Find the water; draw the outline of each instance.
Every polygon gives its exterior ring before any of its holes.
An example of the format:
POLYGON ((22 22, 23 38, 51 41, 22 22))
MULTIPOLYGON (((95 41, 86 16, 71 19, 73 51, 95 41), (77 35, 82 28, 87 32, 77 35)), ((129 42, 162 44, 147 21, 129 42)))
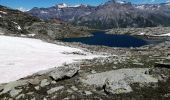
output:
POLYGON ((73 38, 68 38, 62 39, 62 41, 67 42, 79 42, 84 44, 93 45, 100 45, 112 47, 138 47, 146 45, 150 44, 149 43, 149 42, 140 38, 128 35, 117 35, 109 34, 105 34, 105 32, 96 32, 91 34, 93 34, 93 36, 89 37, 73 38))

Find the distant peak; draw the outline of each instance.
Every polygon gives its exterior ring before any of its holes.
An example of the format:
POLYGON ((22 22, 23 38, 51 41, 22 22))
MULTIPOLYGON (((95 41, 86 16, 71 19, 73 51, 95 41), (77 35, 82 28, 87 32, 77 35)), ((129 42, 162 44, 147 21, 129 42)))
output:
POLYGON ((68 7, 68 5, 64 3, 59 4, 55 5, 59 8, 64 8, 68 7))

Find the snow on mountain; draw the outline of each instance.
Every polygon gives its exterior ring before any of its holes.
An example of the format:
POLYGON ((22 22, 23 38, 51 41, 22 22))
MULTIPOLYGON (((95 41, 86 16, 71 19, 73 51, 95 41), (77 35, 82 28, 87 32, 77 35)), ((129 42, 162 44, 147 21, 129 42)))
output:
POLYGON ((16 37, 2 36, 1 34, 0 39, 0 74, 1 72, 0 79, 0 83, 4 83, 17 80, 37 72, 39 71, 46 70, 50 68, 56 67, 60 66, 65 63, 70 63, 78 61, 82 59, 91 59, 95 57, 99 57, 99 56, 91 54, 79 49, 69 47, 53 44, 44 42, 40 40, 34 39, 24 38, 16 37), (72 54, 72 52, 80 52, 84 54, 86 55, 84 55, 72 54))
POLYGON ((68 4, 62 3, 57 5, 59 9, 60 8, 61 10, 61 8, 65 8, 69 6, 66 5, 68 4))

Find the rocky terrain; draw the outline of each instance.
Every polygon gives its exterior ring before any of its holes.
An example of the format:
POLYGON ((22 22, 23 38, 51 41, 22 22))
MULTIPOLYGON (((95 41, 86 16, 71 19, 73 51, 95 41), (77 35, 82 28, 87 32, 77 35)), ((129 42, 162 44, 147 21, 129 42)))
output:
POLYGON ((123 34, 138 35, 142 35, 140 36, 144 35, 149 36, 154 36, 164 34, 170 33, 170 27, 147 27, 143 28, 116 28, 105 30, 108 32, 106 33, 113 34, 123 34))
MULTIPOLYGON (((64 37, 86 36, 86 27, 82 27, 82 30, 80 27, 74 26, 56 19, 52 19, 49 21, 44 21, 28 15, 16 10, 11 9, 3 6, 0 6, 0 27, 0 35, 10 35, 22 37, 38 38, 44 40, 51 42, 58 45, 67 46, 83 49, 85 51, 98 55, 102 55, 105 57, 101 57, 92 59, 85 59, 78 62, 73 63, 69 64, 66 63, 60 66, 39 72, 12 82, 0 84, 0 99, 3 100, 95 100, 139 100, 169 100, 170 98, 170 41, 170 37, 164 37, 165 41, 158 44, 147 45, 142 47, 136 48, 117 48, 102 46, 97 46, 87 45, 79 43, 64 43, 58 40, 54 40, 64 37), (18 16, 22 16, 20 17, 21 22, 19 21, 18 16), (30 20, 28 21, 21 18, 25 18, 30 20), (27 21, 22 24, 22 20, 27 21)), ((140 34, 144 31, 146 35, 158 35, 169 32, 169 27, 156 27, 154 28, 128 28, 116 29, 110 30, 112 34, 115 33, 127 34, 129 30, 134 35, 140 34)), ((86 54, 78 52, 74 52, 70 53, 66 52, 64 54, 68 55, 72 55, 81 56, 86 54)), ((61 9, 66 6, 60 6, 61 9)))
POLYGON ((73 6, 68 6, 65 4, 58 4, 54 6, 47 8, 38 8, 36 7, 27 12, 28 14, 39 17, 40 18, 45 20, 53 18, 58 18, 64 21, 70 22, 71 23, 75 25, 78 25, 87 26, 91 28, 103 29, 118 28, 137 27, 147 27, 166 26, 170 26, 170 20, 169 22, 170 16, 170 7, 169 3, 161 4, 148 4, 140 5, 132 4, 129 2, 116 2, 122 0, 109 0, 109 1, 103 4, 96 6, 85 5, 73 6))
POLYGON ((57 19, 51 19, 48 21, 43 21, 35 17, 29 15, 20 11, 9 8, 8 7, 0 6, 0 32, 2 33, 6 33, 3 35, 9 35, 26 37, 30 37, 42 39, 47 40, 51 40, 63 38, 81 36, 87 36, 89 35, 88 28, 86 27, 76 27, 67 23, 64 22, 57 19))
POLYGON ((170 41, 166 41, 158 45, 154 45, 146 46, 138 48, 125 49, 121 48, 113 48, 107 47, 93 46, 74 44, 64 44, 74 47, 84 48, 84 47, 94 53, 101 54, 109 57, 103 58, 98 58, 91 60, 86 60, 68 65, 66 64, 58 68, 53 68, 46 71, 39 72, 27 77, 21 79, 17 81, 5 84, 1 84, 0 89, 1 89, 0 96, 1 100, 12 99, 16 99, 20 100, 25 99, 33 99, 39 100, 43 99, 45 100, 66 99, 64 100, 73 99, 100 99, 104 100, 115 99, 115 100, 120 99, 129 99, 129 100, 133 99, 137 100, 140 99, 144 100, 145 99, 152 99, 157 100, 170 98, 170 94, 169 90, 170 86, 169 84, 170 80, 170 76, 169 61, 170 63, 169 51, 170 41))

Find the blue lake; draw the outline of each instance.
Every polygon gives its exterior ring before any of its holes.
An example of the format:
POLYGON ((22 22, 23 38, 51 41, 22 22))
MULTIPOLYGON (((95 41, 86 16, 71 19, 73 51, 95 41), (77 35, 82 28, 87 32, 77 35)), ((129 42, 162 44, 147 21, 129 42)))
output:
POLYGON ((138 47, 150 44, 149 42, 143 39, 136 37, 128 35, 117 35, 109 34, 105 34, 105 32, 96 32, 92 33, 94 35, 90 37, 71 38, 68 38, 62 39, 62 41, 67 42, 79 42, 84 44, 93 45, 100 45, 112 47, 138 47))

